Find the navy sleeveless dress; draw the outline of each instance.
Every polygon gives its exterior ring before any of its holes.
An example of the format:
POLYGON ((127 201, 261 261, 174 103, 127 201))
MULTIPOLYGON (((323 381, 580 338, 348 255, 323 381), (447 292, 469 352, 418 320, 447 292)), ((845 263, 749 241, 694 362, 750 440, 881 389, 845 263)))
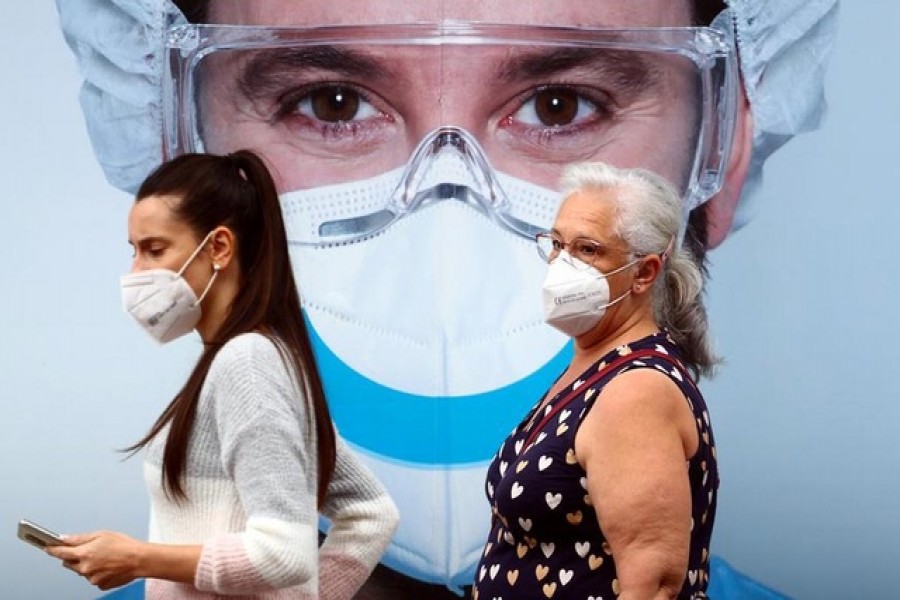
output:
POLYGON ((476 572, 472 596, 474 600, 546 600, 550 599, 613 600, 619 592, 615 563, 587 490, 586 474, 575 458, 574 439, 580 423, 605 384, 622 371, 638 368, 655 368, 665 373, 679 386, 694 414, 700 448, 687 463, 692 499, 692 521, 689 562, 679 599, 704 600, 709 578, 709 550, 719 482, 715 449, 707 408, 703 398, 681 366, 679 349, 664 331, 611 351, 555 396, 537 416, 540 401, 500 447, 487 472, 486 491, 493 513, 492 527, 476 572), (623 362, 592 384, 584 384, 617 359, 623 362), (556 406, 576 390, 581 390, 563 409, 556 406), (640 351, 652 351, 655 355, 626 358, 640 351), (542 425, 542 418, 555 410, 556 414, 542 425))

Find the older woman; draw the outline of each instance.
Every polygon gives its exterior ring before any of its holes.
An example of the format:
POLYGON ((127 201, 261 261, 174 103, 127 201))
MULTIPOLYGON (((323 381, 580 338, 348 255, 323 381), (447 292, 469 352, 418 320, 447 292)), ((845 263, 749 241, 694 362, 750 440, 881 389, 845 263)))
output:
POLYGON ((474 599, 618 598, 622 600, 706 598, 709 551, 719 477, 708 412, 694 379, 710 375, 717 360, 710 351, 699 269, 682 250, 679 241, 684 228, 680 199, 670 184, 648 171, 615 169, 601 163, 571 166, 563 176, 564 199, 551 232, 537 236, 539 254, 550 264, 543 291, 546 321, 574 339, 574 356, 569 366, 501 446, 488 470, 486 489, 495 519, 477 571, 474 599))

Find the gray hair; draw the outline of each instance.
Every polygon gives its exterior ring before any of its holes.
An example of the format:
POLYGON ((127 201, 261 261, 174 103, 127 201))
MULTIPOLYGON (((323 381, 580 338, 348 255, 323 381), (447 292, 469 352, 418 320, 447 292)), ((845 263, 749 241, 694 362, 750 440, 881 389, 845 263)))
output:
POLYGON ((681 197, 671 184, 659 175, 645 169, 621 169, 597 162, 576 164, 566 168, 562 176, 561 185, 564 197, 580 191, 614 190, 615 216, 614 231, 625 241, 633 255, 658 254, 663 257, 671 243, 671 249, 652 290, 653 313, 657 323, 667 330, 683 352, 686 364, 695 378, 712 376, 720 360, 713 352, 709 334, 708 319, 703 301, 704 279, 702 271, 682 245, 684 229, 684 217, 681 197))

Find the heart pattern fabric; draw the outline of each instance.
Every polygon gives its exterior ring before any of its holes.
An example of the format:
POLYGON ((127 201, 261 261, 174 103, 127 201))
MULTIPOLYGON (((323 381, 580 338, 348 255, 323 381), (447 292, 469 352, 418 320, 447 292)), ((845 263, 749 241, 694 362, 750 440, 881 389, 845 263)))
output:
POLYGON ((476 573, 472 598, 514 598, 518 600, 578 599, 615 600, 622 591, 616 574, 615 555, 598 521, 596 507, 604 501, 592 494, 590 473, 586 473, 575 451, 575 439, 582 421, 597 401, 602 401, 604 384, 620 373, 633 369, 657 369, 682 390, 687 405, 694 414, 700 448, 687 463, 692 495, 692 516, 694 523, 690 535, 689 563, 680 599, 702 600, 709 580, 709 547, 719 481, 710 417, 706 403, 687 371, 676 364, 681 351, 664 331, 613 350, 550 398, 540 400, 501 445, 488 469, 485 489, 494 517, 491 531, 476 573), (609 362, 642 350, 653 350, 664 357, 641 355, 594 382, 590 378, 609 362))

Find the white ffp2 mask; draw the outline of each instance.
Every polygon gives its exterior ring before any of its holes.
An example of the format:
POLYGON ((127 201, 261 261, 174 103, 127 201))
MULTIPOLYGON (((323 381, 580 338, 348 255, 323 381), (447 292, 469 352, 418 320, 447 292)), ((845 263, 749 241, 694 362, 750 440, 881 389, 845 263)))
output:
POLYGON ((199 299, 182 275, 185 270, 199 253, 209 239, 211 232, 204 239, 177 273, 168 269, 155 269, 126 274, 121 277, 120 283, 123 307, 148 334, 159 343, 164 344, 187 334, 195 328, 201 317, 200 304, 210 289, 218 274, 217 265, 209 281, 199 299))
MULTIPOLYGON (((512 233, 471 203, 449 197, 424 204, 369 240, 323 248, 303 243, 317 237, 321 224, 368 214, 381 198, 389 196, 402 177, 399 170, 367 180, 283 194, 281 198, 294 269, 333 418, 343 436, 389 490, 401 513, 401 524, 382 560, 386 565, 421 580, 457 586, 471 583, 489 526, 489 507, 483 491, 486 466, 499 443, 568 359, 566 338, 545 324, 533 290, 539 289, 546 267, 537 255, 534 242, 512 233)), ((499 173, 495 175, 510 199, 509 215, 549 228, 560 201, 558 193, 499 173)), ((423 179, 420 191, 445 182, 470 190, 478 185, 467 180, 466 168, 441 155, 423 179)))
POLYGON ((610 292, 607 277, 634 265, 636 260, 605 274, 562 251, 550 264, 542 289, 544 313, 546 322, 572 338, 587 332, 600 323, 608 308, 622 300, 629 294, 630 290, 624 292, 614 300, 610 301, 610 292))

